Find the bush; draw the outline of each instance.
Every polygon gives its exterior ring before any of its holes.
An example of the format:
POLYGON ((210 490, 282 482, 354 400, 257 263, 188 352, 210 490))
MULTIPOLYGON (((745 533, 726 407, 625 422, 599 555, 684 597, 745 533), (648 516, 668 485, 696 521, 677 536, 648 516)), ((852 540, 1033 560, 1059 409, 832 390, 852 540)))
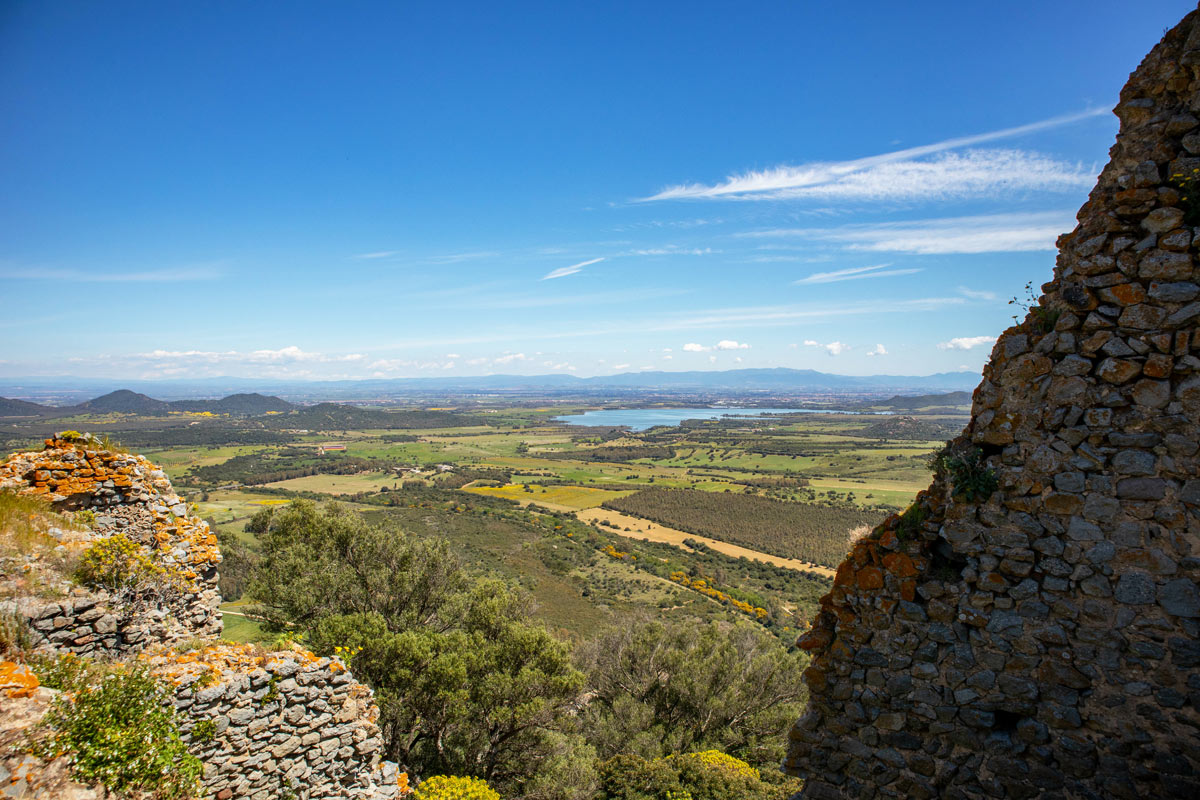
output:
POLYGON ((952 486, 952 495, 956 497, 963 496, 968 502, 985 502, 998 487, 998 482, 994 471, 985 464, 982 451, 977 447, 966 444, 951 442, 932 457, 931 465, 938 477, 948 477, 952 486))
POLYGON ((38 674, 46 685, 62 690, 43 720, 51 733, 36 745, 37 754, 47 757, 66 755, 70 760, 72 776, 84 783, 99 782, 116 794, 147 792, 165 800, 193 797, 197 793, 203 768, 199 760, 188 754, 180 737, 171 688, 140 667, 101 667, 76 658, 64 657, 40 667, 38 674))
POLYGON ((600 765, 604 796, 608 800, 726 800, 731 797, 740 800, 784 800, 800 788, 799 781, 792 779, 768 780, 747 763, 717 750, 647 760, 635 755, 619 755, 600 765))
POLYGON ((421 782, 412 796, 412 800, 500 800, 500 795, 483 780, 478 778, 439 775, 431 777, 421 782))
POLYGON ((192 582, 176 566, 163 564, 122 532, 96 542, 83 553, 73 575, 78 583, 94 589, 102 589, 117 597, 122 604, 129 605, 145 600, 166 601, 192 588, 192 582))

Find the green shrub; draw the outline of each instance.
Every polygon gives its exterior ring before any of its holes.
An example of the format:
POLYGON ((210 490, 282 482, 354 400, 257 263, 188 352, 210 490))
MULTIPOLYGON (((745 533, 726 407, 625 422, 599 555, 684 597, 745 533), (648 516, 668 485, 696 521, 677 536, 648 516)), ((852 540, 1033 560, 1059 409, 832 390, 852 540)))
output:
POLYGON ((64 690, 55 700, 43 721, 50 733, 35 745, 38 754, 47 757, 63 755, 70 759, 72 775, 83 783, 99 782, 115 794, 146 792, 164 800, 176 800, 195 796, 203 769, 201 762, 186 752, 177 724, 171 687, 149 674, 144 667, 102 667, 78 658, 63 658, 43 664, 38 674, 44 684, 64 690))
POLYGON ((164 600, 192 589, 192 582, 175 566, 162 564, 154 555, 122 533, 98 541, 83 553, 73 575, 74 579, 82 585, 123 597, 128 603, 147 594, 164 600))
POLYGON ((950 442, 933 457, 931 465, 938 477, 948 477, 952 486, 952 495, 956 497, 962 496, 969 502, 985 502, 998 487, 998 481, 994 471, 985 465, 982 450, 969 444, 957 444, 950 442))
POLYGON ((920 504, 914 503, 900 516, 896 531, 898 538, 902 541, 910 541, 918 537, 922 526, 927 517, 927 512, 920 504))
POLYGON ((784 800, 800 789, 800 782, 793 779, 767 779, 747 763, 715 749, 702 752, 649 760, 630 754, 617 756, 599 765, 604 797, 608 800, 726 800, 731 797, 740 800, 784 800))
POLYGON ((216 728, 216 721, 210 718, 200 720, 195 723, 191 731, 191 736, 194 741, 201 742, 210 742, 215 738, 216 728))
POLYGON ((412 800, 500 800, 500 795, 489 786, 487 782, 479 778, 455 776, 433 776, 422 781, 412 796, 412 800))

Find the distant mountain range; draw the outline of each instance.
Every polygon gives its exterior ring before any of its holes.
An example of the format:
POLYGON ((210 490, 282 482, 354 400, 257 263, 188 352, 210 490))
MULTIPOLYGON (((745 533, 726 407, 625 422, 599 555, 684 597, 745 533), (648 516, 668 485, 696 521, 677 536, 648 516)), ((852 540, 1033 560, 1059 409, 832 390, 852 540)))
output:
MULTIPOLYGON (((724 392, 760 392, 780 394, 848 393, 882 395, 893 394, 904 395, 973 390, 980 380, 979 373, 963 371, 921 376, 874 375, 870 376, 850 376, 786 368, 667 372, 657 371, 632 372, 586 378, 560 374, 525 376, 519 375, 319 381, 301 381, 224 377, 188 380, 148 381, 118 381, 64 378, 0 378, 0 394, 49 399, 60 405, 79 404, 90 395, 119 389, 133 393, 142 392, 175 400, 209 397, 222 393, 259 393, 297 400, 368 400, 399 399, 407 395, 546 391, 564 393, 597 394, 607 391, 724 392)), ((251 411, 225 411, 220 413, 262 413, 251 411)), ((212 402, 223 403, 232 399, 228 397, 212 402)), ((204 409, 185 409, 219 411, 215 406, 204 409)))
POLYGON ((28 402, 0 397, 0 417, 45 418, 62 417, 84 414, 128 413, 142 415, 165 415, 171 412, 195 412, 202 411, 239 416, 257 416, 272 412, 282 412, 296 408, 292 404, 275 397, 252 393, 234 394, 218 400, 186 400, 169 402, 156 399, 124 388, 73 406, 46 406, 28 402))

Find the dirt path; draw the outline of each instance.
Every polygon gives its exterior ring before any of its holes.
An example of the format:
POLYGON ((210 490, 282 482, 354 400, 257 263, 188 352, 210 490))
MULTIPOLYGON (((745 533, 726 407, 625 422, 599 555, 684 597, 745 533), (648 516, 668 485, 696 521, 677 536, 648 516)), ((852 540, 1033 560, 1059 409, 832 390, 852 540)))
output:
POLYGON ((683 539, 691 539, 702 543, 714 550, 735 558, 744 557, 796 570, 809 572, 832 578, 835 573, 834 569, 795 559, 785 558, 763 553, 736 545, 666 527, 650 521, 603 508, 590 508, 576 512, 576 517, 582 521, 589 522, 605 521, 620 526, 616 529, 607 529, 629 538, 666 543, 686 549, 683 539))

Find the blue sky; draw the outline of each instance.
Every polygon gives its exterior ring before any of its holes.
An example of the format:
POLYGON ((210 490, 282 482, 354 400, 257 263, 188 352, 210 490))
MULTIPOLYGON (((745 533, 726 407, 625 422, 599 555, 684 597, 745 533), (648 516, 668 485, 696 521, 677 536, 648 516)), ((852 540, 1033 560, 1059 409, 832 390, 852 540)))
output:
POLYGON ((994 336, 1012 321, 1007 299, 1050 278, 1055 235, 1068 231, 1113 143, 1117 91, 1148 49, 1193 6, 1187 2, 1007 2, 730 3, 8 2, 0 8, 0 374, 157 378, 227 375, 315 378, 569 372, 581 376, 636 370, 783 366, 852 374, 922 374, 982 366, 994 336))

